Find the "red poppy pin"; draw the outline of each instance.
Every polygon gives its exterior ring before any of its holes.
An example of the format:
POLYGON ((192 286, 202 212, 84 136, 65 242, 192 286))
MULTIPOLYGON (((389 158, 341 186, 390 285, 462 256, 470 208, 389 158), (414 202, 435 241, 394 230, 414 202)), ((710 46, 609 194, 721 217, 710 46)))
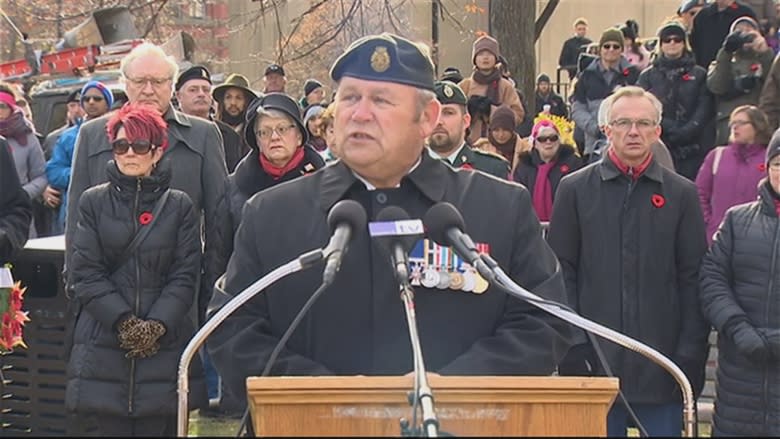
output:
POLYGON ((689 73, 685 73, 682 77, 682 80, 685 81, 689 81, 693 79, 691 75, 689 73))
POLYGON ((147 225, 152 221, 153 217, 153 215, 149 212, 144 212, 140 214, 139 219, 139 223, 142 225, 147 225))
POLYGON ((764 172, 766 172, 766 165, 765 163, 761 163, 757 165, 758 170, 763 173, 764 172))
POLYGON ((755 72, 760 69, 760 64, 756 63, 752 64, 751 63, 750 70, 754 72, 755 72))
POLYGON ((467 163, 465 163, 460 166, 460 169, 474 170, 474 168, 471 164, 467 163))
POLYGON ((657 208, 662 208, 665 204, 665 198, 661 195, 657 194, 653 194, 655 195, 652 195, 651 200, 652 204, 657 208))
POLYGON ((567 165, 565 164, 560 167, 561 174, 562 173, 564 174, 569 172, 570 171, 570 167, 567 165))
POLYGON ((729 7, 733 10, 736 10, 738 7, 737 3, 736 2, 732 3, 729 7))
POLYGON ((630 72, 628 68, 625 68, 623 71, 623 75, 627 77, 628 75, 629 77, 630 72))

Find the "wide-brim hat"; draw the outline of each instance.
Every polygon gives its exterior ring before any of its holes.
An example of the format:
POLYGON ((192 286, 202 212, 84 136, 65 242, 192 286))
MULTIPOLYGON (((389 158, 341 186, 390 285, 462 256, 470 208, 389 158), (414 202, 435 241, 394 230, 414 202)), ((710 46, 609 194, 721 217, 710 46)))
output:
POLYGON ((250 100, 254 99, 258 97, 254 91, 250 87, 249 81, 246 76, 236 73, 229 75, 223 83, 213 89, 212 94, 213 98, 218 102, 221 103, 227 89, 232 87, 241 89, 245 92, 250 100))
POLYGON ((275 92, 270 92, 251 102, 247 109, 244 130, 244 137, 248 145, 255 150, 259 150, 259 145, 257 145, 255 133, 255 125, 259 110, 276 110, 281 112, 292 118, 300 132, 302 136, 302 145, 307 143, 309 139, 308 132, 302 121, 301 116, 300 107, 294 99, 285 93, 275 92))

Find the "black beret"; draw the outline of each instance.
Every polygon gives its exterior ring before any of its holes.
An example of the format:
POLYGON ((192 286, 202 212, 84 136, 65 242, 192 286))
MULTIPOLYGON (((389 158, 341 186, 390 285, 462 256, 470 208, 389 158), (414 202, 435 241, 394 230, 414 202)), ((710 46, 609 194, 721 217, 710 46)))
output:
POLYGON ((372 35, 361 38, 353 42, 335 62, 330 72, 331 79, 338 82, 343 76, 347 76, 370 81, 381 81, 397 83, 434 91, 434 80, 433 65, 429 57, 419 45, 401 37, 388 33, 384 33, 377 35, 372 35))
POLYGON ((80 87, 79 89, 74 90, 68 94, 66 102, 67 103, 73 102, 80 103, 81 91, 80 87))
POLYGON ((179 75, 175 85, 175 90, 180 90, 183 85, 188 81, 194 79, 202 79, 207 81, 211 84, 212 82, 210 73, 206 67, 197 65, 191 67, 183 72, 179 75))
POLYGON ((434 86, 437 100, 443 105, 446 104, 450 104, 467 105, 467 100, 465 94, 459 86, 447 80, 437 81, 434 86))

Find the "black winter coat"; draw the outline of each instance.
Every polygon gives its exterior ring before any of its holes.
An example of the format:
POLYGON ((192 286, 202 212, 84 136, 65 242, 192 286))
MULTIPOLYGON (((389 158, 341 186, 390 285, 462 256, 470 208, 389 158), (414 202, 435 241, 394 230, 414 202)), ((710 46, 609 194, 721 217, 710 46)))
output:
MULTIPOLYGON (((421 218, 435 202, 450 201, 461 211, 474 242, 489 244, 489 252, 513 279, 538 295, 556 301, 565 300, 564 286, 556 259, 542 237, 539 221, 534 217, 529 194, 523 187, 471 170, 456 170, 424 152, 420 164, 401 181, 400 188, 369 190, 342 161, 335 161, 316 173, 263 191, 247 201, 226 274, 225 292, 215 291, 209 312, 213 312, 260 277, 309 250, 327 245, 330 235, 326 218, 333 205, 341 199, 355 199, 365 207, 370 221, 387 205, 396 205, 407 211, 411 218, 421 218), (484 216, 501 205, 501 215, 489 218, 484 216)), ((406 320, 390 260, 376 240, 370 239, 367 228, 355 232, 334 283, 324 291, 287 343, 271 371, 271 375, 403 375, 413 370, 406 320)), ((445 375, 549 375, 568 347, 569 328, 558 319, 491 286, 483 294, 414 286, 418 328, 427 369, 445 375)), ((213 333, 208 343, 209 353, 221 375, 234 394, 245 394, 245 377, 260 374, 282 334, 322 280, 322 264, 311 269, 285 277, 238 309, 213 333)))
POLYGON ((693 55, 686 53, 679 59, 673 60, 660 56, 654 60, 653 64, 641 73, 637 84, 657 97, 663 105, 662 132, 662 140, 668 147, 678 170, 686 168, 684 175, 690 179, 694 178, 705 155, 714 144, 715 140, 714 131, 704 128, 714 120, 714 99, 706 85, 707 71, 694 63, 693 55), (683 162, 693 161, 689 171, 683 162))
MULTIPOLYGON (((560 181, 563 177, 579 169, 582 165, 582 159, 575 152, 574 147, 566 145, 561 145, 557 155, 553 160, 557 164, 550 171, 548 175, 552 188, 553 196, 553 200, 560 181)), ((538 166, 544 163, 535 147, 528 151, 523 153, 519 156, 518 163, 513 175, 513 181, 522 184, 528 189, 529 193, 533 194, 537 176, 538 166)))
POLYGON ((779 436, 780 431, 780 224, 768 183, 761 185, 759 200, 733 207, 727 213, 702 264, 701 275, 701 303, 704 313, 719 334, 715 408, 713 420, 713 435, 726 436, 779 436), (774 349, 774 354, 760 363, 741 354, 731 336, 733 325, 740 320, 745 321, 762 334, 774 349))
POLYGON ((4 264, 11 259, 15 251, 23 247, 27 240, 32 213, 31 201, 26 191, 22 188, 8 144, 4 138, 0 137, 0 264, 4 264))
POLYGON ((756 19, 755 13, 750 7, 736 1, 730 6, 719 12, 718 5, 714 2, 709 4, 700 10, 694 18, 692 30, 689 37, 690 45, 694 53, 698 65, 706 69, 715 58, 729 32, 731 24, 739 17, 746 16, 756 19))
MULTIPOLYGON (((67 371, 66 408, 79 412, 134 417, 174 415, 177 408, 177 377, 179 358, 195 329, 188 313, 196 302, 196 287, 200 264, 200 237, 198 216, 189 197, 184 192, 169 188, 170 173, 159 169, 149 178, 128 177, 120 173, 114 162, 110 160, 107 171, 109 182, 87 189, 79 199, 78 220, 74 229, 72 267, 72 291, 81 309, 76 320, 72 349, 67 371), (168 331, 160 340, 161 350, 151 357, 142 359, 127 359, 118 342, 116 324, 128 314, 160 321, 168 331), (141 225, 141 213, 153 211, 158 199, 166 189, 171 192, 167 202, 146 238, 131 256, 117 268, 124 250, 141 225)), ((205 388, 200 360, 196 355, 191 368, 190 408, 202 407, 206 401, 205 388)))
POLYGON ((229 176, 228 187, 230 209, 234 233, 239 226, 241 219, 242 210, 246 201, 255 194, 270 187, 316 171, 325 166, 325 162, 321 155, 308 145, 304 145, 304 158, 298 166, 277 179, 268 174, 261 166, 259 156, 259 151, 253 148, 241 161, 236 168, 235 172, 229 176))
MULTIPOLYGON (((666 355, 687 374, 697 395, 702 389, 710 328, 700 312, 698 289, 698 270, 706 245, 704 223, 694 184, 653 161, 635 183, 621 172, 608 157, 562 178, 557 191, 547 239, 562 264, 570 305, 581 315, 645 343, 666 355)), ((681 400, 681 392, 672 376, 647 358, 611 343, 601 343, 609 365, 620 380, 621 388, 630 403, 667 403, 681 400)), ((578 343, 586 343, 585 333, 580 331, 578 343)))

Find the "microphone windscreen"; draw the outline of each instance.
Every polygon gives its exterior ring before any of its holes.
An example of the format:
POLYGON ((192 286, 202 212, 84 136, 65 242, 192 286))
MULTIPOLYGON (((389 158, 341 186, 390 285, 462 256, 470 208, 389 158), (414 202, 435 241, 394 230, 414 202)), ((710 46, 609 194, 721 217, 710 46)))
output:
MULTIPOLYGON (((408 220, 410 219, 409 214, 403 209, 397 206, 387 206, 379 211, 375 220, 378 222, 390 222, 408 220)), ((397 236, 383 237, 378 237, 378 242, 388 249, 391 242, 398 242, 406 253, 407 252, 411 251, 417 241, 417 237, 408 235, 395 235, 397 236)))
POLYGON ((464 232, 465 228, 465 223, 462 216, 455 206, 447 202, 438 202, 431 207, 426 213, 423 218, 423 223, 429 237, 439 245, 451 247, 453 244, 450 240, 447 233, 450 229, 454 228, 464 232))
POLYGON ((337 202, 331 209, 327 218, 327 223, 332 234, 338 225, 344 223, 348 224, 353 231, 365 229, 367 222, 367 216, 365 210, 361 204, 356 201, 347 199, 337 202))

